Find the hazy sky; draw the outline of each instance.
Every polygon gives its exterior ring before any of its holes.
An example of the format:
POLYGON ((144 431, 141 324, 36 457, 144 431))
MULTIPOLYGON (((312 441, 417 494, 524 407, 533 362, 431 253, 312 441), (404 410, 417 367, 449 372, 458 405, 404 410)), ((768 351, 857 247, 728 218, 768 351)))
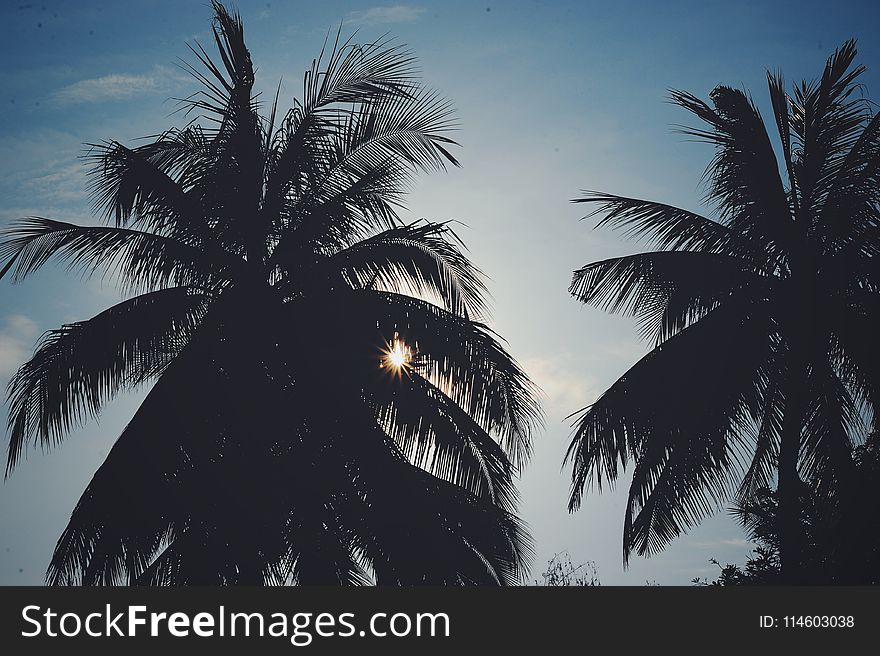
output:
MULTIPOLYGON (((535 455, 522 476, 522 514, 532 527, 539 554, 532 573, 536 579, 552 555, 566 549, 574 562, 595 561, 603 584, 687 584, 695 576, 715 576, 709 558, 743 563, 750 549, 741 530, 723 512, 673 543, 663 554, 622 567, 621 546, 626 479, 615 492, 587 496, 581 510, 569 516, 566 506, 570 471, 560 468, 571 430, 564 417, 590 403, 646 351, 631 321, 581 306, 566 293, 572 270, 586 263, 637 250, 618 233, 592 231, 593 223, 579 221, 584 208, 567 202, 585 188, 648 198, 701 210, 700 177, 712 150, 689 142, 672 130, 690 117, 666 102, 668 88, 681 88, 705 97, 717 83, 748 88, 767 117, 765 69, 781 67, 789 81, 817 76, 830 52, 847 38, 858 37, 868 94, 880 88, 880 42, 876 35, 878 9, 870 2, 481 2, 391 2, 239 1, 260 87, 268 92, 283 78, 282 101, 300 93, 302 77, 328 31, 343 22, 345 35, 358 29, 358 39, 369 42, 386 33, 411 46, 419 58, 425 80, 453 101, 459 112, 462 169, 423 177, 408 199, 411 218, 457 219, 468 226, 459 231, 476 263, 489 275, 497 329, 509 342, 509 349, 546 393, 547 430, 535 437, 535 455)), ((3 1, 0 31, 0 225, 27 214, 91 222, 80 155, 83 144, 112 138, 126 143, 183 121, 170 98, 188 95, 195 83, 175 65, 190 53, 184 44, 198 40, 211 50, 208 1, 77 2, 3 1)), ((53 546, 80 494, 144 393, 119 398, 103 415, 48 454, 32 452, 0 489, 0 584, 41 584, 53 546)), ((73 278, 52 267, 17 286, 0 280, 0 384, 28 357, 39 334, 62 323, 87 318, 119 298, 111 282, 73 278)))

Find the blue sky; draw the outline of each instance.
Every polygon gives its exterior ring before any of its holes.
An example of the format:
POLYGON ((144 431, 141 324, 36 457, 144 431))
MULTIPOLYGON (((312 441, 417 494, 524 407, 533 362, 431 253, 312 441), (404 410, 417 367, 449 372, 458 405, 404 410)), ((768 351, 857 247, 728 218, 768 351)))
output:
MULTIPOLYGON (((867 93, 880 88, 880 41, 876 33, 878 10, 872 3, 762 2, 391 2, 239 2, 261 89, 269 94, 282 78, 282 101, 300 93, 303 72, 319 51, 326 32, 339 26, 366 42, 387 33, 411 46, 420 60, 424 78, 458 107, 461 169, 422 178, 408 199, 409 218, 456 219, 468 226, 459 230, 477 264, 489 275, 496 329, 546 394, 547 429, 536 437, 535 454, 521 479, 522 511, 539 545, 533 579, 554 553, 567 549, 575 562, 593 560, 604 584, 687 584, 692 577, 714 575, 709 558, 742 563, 750 550, 741 531, 723 512, 674 542, 663 554, 622 567, 621 540, 626 480, 614 492, 588 496, 581 510, 570 516, 566 510, 569 472, 560 468, 570 435, 565 416, 591 402, 646 351, 631 321, 581 306, 566 294, 572 270, 588 262, 634 251, 638 246, 580 220, 583 210, 567 201, 586 188, 649 198, 700 211, 700 177, 712 151, 675 134, 673 127, 689 117, 666 102, 668 88, 684 88, 704 98, 716 84, 746 87, 768 117, 765 70, 781 67, 789 81, 817 76, 829 52, 849 37, 858 37, 867 93)), ((23 215, 93 222, 85 189, 83 144, 112 138, 126 143, 183 121, 170 98, 189 94, 195 83, 175 65, 196 39, 210 47, 210 10, 206 1, 64 2, 15 0, 3 3, 0 43, 0 225, 23 215)), ((97 422, 89 424, 49 454, 33 453, 0 488, 0 584, 40 584, 55 541, 83 488, 143 396, 142 390, 118 399, 97 422)), ((120 297, 110 281, 80 280, 51 267, 23 283, 0 282, 0 384, 28 357, 39 334, 62 323, 87 318, 120 297)))

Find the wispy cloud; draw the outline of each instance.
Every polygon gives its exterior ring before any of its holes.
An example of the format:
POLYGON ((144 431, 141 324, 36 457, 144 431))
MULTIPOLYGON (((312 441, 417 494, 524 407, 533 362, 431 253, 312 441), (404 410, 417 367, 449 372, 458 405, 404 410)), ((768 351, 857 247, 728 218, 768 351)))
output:
POLYGON ((83 103, 126 99, 139 95, 156 91, 159 85, 155 77, 147 75, 112 74, 96 78, 82 80, 61 89, 53 95, 53 99, 60 104, 74 103, 83 103))
POLYGON ((52 101, 58 104, 77 104, 130 99, 135 97, 169 90, 173 84, 184 77, 165 67, 155 67, 152 72, 140 74, 116 73, 99 77, 80 80, 56 91, 52 96, 52 101))
POLYGON ((19 314, 5 316, 0 329, 0 381, 5 383, 28 358, 32 352, 34 338, 37 332, 37 324, 27 316, 19 314))
POLYGON ((395 5, 391 6, 385 6, 373 7, 365 10, 352 12, 348 15, 347 22, 359 24, 382 24, 412 22, 416 20, 425 12, 424 8, 405 5, 395 5))

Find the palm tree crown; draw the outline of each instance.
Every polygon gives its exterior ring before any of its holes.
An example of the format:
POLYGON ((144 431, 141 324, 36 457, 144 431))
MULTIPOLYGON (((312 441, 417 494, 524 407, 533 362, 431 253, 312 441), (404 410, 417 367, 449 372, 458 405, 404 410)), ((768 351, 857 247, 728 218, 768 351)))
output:
POLYGON ((92 318, 49 332, 10 383, 8 474, 29 444, 51 446, 123 389, 150 381, 152 388, 83 493, 56 547, 47 577, 52 584, 513 583, 523 579, 531 541, 515 512, 514 476, 528 455, 531 431, 540 418, 533 385, 486 325, 485 286, 447 223, 402 223, 396 212, 412 174, 458 163, 448 151, 452 114, 447 102, 417 82, 410 53, 386 42, 362 46, 337 40, 305 73, 303 97, 283 116, 277 113, 278 94, 266 118, 253 90, 254 73, 240 18, 214 1, 214 37, 221 61, 217 64, 200 45, 192 50, 205 68, 191 68, 203 88, 183 103, 197 118, 134 149, 112 141, 91 149, 93 198, 107 225, 80 226, 43 218, 23 219, 7 230, 0 248, 3 272, 21 279, 54 258, 85 271, 111 273, 136 295, 92 318))
POLYGON ((761 487, 779 485, 781 562, 791 581, 798 569, 800 480, 820 481, 827 494, 844 494, 853 468, 851 435, 866 435, 862 423, 876 420, 880 372, 875 342, 880 326, 880 278, 872 260, 880 245, 880 123, 859 91, 855 42, 847 42, 830 57, 819 82, 798 84, 789 96, 781 75, 768 73, 769 89, 781 153, 778 157, 759 111, 746 93, 723 86, 713 90, 710 105, 688 93, 673 92, 672 99, 708 126, 684 132, 716 147, 706 174, 707 199, 717 212, 715 220, 664 204, 592 192, 575 201, 595 204, 604 224, 652 241, 658 250, 592 263, 575 272, 570 292, 581 301, 637 317, 644 333, 656 346, 578 417, 567 459, 574 465, 569 509, 577 509, 587 484, 613 483, 632 460, 633 473, 624 525, 624 556, 653 554, 731 497, 747 503, 761 487))

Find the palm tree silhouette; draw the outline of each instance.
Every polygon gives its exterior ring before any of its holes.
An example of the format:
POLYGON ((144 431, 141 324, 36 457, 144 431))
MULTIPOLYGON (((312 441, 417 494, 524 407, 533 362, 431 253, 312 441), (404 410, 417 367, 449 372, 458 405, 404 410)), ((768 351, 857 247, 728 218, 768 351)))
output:
POLYGON ((880 278, 872 259, 880 246, 878 227, 880 123, 860 91, 855 42, 849 40, 828 59, 820 82, 799 84, 788 96, 781 74, 767 73, 781 155, 778 159, 760 112, 745 92, 721 86, 711 92, 712 107, 689 93, 674 91, 671 100, 692 113, 709 127, 682 131, 715 147, 715 155, 706 171, 707 201, 714 207, 717 221, 660 203, 589 192, 574 202, 593 203, 604 216, 599 224, 625 229, 630 236, 650 239, 658 250, 592 263, 575 272, 570 292, 583 302, 638 318, 644 336, 653 340, 656 347, 630 369, 592 405, 579 413, 566 461, 573 464, 570 510, 578 508, 586 486, 613 483, 632 460, 633 472, 624 524, 624 556, 653 554, 732 496, 746 504, 757 490, 776 483, 779 497, 781 564, 786 581, 797 581, 803 535, 799 523, 801 479, 818 480, 826 490, 846 491, 853 469, 851 435, 863 435, 860 424, 877 410, 880 372, 875 340, 880 331, 880 278))
POLYGON ((91 184, 96 207, 108 219, 105 226, 80 226, 43 218, 23 219, 7 230, 0 249, 5 273, 21 279, 54 258, 87 273, 114 274, 135 296, 89 319, 49 332, 10 383, 8 475, 30 443, 48 448, 123 389, 151 382, 155 384, 84 491, 57 545, 46 577, 50 584, 362 584, 507 584, 523 581, 532 541, 515 512, 514 476, 529 453, 531 432, 540 418, 533 385, 485 324, 484 282, 447 223, 402 223, 396 212, 411 175, 457 163, 447 149, 453 122, 449 103, 417 83, 411 53, 385 42, 362 46, 336 40, 305 74, 303 99, 281 118, 277 95, 266 118, 253 91, 254 73, 240 18, 214 1, 214 33, 220 65, 199 45, 193 51, 205 69, 190 68, 203 87, 182 105, 198 118, 133 150, 113 141, 92 148, 91 184))

